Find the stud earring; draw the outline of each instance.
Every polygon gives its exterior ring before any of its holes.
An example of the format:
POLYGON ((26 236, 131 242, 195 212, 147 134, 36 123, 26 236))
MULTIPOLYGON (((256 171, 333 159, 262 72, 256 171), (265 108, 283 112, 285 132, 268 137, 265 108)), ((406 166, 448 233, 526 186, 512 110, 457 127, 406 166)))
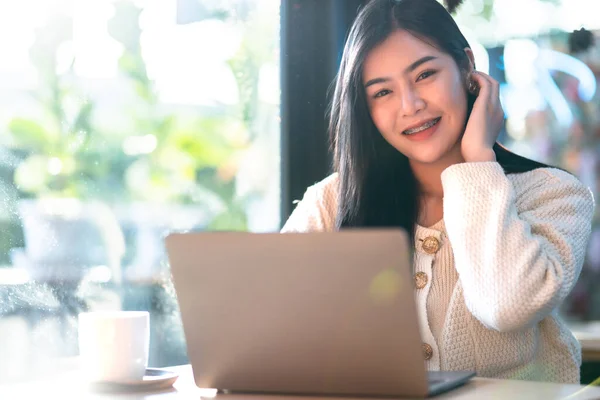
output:
POLYGON ((468 80, 468 85, 467 89, 469 92, 470 93, 474 95, 477 95, 479 90, 479 87, 477 83, 472 77, 473 76, 469 75, 468 80))

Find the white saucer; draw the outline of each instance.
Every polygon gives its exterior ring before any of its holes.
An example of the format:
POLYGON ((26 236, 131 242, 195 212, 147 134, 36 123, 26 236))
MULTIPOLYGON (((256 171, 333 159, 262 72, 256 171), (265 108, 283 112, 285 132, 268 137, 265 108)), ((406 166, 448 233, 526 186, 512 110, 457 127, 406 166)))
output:
POLYGON ((155 368, 147 368, 145 375, 142 380, 111 382, 90 382, 90 386, 95 390, 102 391, 154 391, 170 388, 178 378, 179 375, 171 370, 155 368))

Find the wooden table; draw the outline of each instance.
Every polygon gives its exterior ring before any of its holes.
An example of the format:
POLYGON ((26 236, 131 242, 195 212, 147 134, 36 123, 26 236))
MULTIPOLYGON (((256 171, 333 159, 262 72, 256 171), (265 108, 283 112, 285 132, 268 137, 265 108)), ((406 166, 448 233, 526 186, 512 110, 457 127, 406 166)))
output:
MULTIPOLYGON (((180 376, 173 388, 158 392, 142 393, 95 393, 89 390, 79 378, 75 371, 39 381, 7 385, 0 385, 0 399, 49 399, 106 400, 110 399, 123 400, 192 400, 217 398, 221 400, 333 400, 337 398, 290 396, 281 396, 230 394, 216 394, 215 390, 197 388, 194 383, 191 366, 172 367, 180 376)), ((555 399, 582 400, 600 399, 600 387, 586 387, 578 385, 570 385, 509 380, 503 380, 480 378, 475 378, 464 386, 448 393, 435 397, 435 399, 484 400, 492 399, 511 400, 551 400, 555 399)), ((363 397, 356 400, 371 400, 363 397)))

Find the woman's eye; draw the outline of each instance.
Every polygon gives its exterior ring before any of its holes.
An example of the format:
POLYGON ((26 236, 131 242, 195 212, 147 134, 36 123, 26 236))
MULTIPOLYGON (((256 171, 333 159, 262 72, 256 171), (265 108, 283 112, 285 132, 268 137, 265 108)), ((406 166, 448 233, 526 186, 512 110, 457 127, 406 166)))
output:
POLYGON ((386 89, 385 89, 376 93, 374 96, 376 98, 382 97, 392 92, 386 89))
POLYGON ((435 74, 436 72, 437 71, 429 70, 424 72, 417 78, 417 81, 419 81, 423 79, 425 79, 435 74))

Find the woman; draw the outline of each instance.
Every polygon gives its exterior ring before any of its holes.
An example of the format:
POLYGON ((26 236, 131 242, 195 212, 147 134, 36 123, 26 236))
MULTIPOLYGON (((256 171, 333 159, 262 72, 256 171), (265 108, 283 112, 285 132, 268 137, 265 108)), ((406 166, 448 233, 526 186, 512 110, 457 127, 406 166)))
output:
POLYGON ((515 155, 495 143, 503 121, 498 82, 475 69, 474 54, 449 13, 435 0, 373 0, 361 10, 348 37, 334 91, 330 116, 330 132, 333 144, 336 173, 309 188, 284 227, 282 232, 330 231, 358 227, 401 227, 413 234, 415 250, 415 292, 427 369, 432 370, 477 370, 478 376, 579 383, 580 346, 560 318, 557 310, 579 276, 589 236, 594 205, 591 193, 573 175, 515 155))

